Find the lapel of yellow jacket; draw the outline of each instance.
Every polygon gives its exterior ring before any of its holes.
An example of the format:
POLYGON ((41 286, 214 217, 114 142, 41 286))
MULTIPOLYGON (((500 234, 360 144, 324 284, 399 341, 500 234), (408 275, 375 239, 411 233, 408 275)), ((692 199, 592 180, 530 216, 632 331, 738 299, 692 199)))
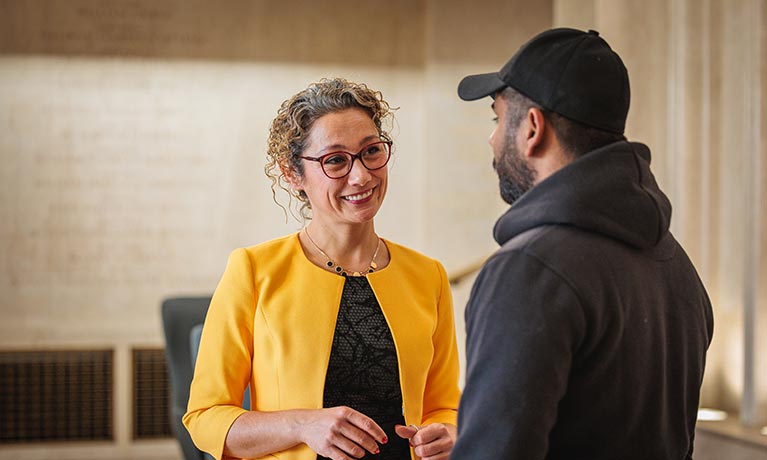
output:
POLYGON ((422 413, 422 401, 420 397, 423 393, 423 389, 433 353, 432 335, 436 318, 435 293, 430 291, 433 283, 423 283, 418 271, 411 265, 411 261, 397 244, 387 242, 391 257, 391 264, 383 270, 367 275, 391 330, 397 351, 403 400, 403 413, 407 423, 420 424, 422 413))
POLYGON ((256 267, 256 284, 259 288, 259 298, 254 327, 254 364, 260 368, 254 369, 254 380, 266 383, 262 389, 270 394, 258 406, 258 410, 278 410, 298 407, 309 408, 322 408, 324 383, 344 281, 343 277, 328 272, 306 260, 296 235, 292 235, 281 245, 275 245, 269 255, 269 270, 265 270, 262 277, 256 267))

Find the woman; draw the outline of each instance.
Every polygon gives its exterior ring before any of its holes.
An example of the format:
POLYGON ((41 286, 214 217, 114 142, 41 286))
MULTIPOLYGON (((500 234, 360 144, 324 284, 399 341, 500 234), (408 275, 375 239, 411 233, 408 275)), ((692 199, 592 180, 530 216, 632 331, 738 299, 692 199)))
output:
POLYGON ((446 459, 455 440, 458 364, 450 288, 443 268, 437 261, 377 236, 373 222, 386 194, 392 142, 381 123, 393 115, 380 93, 339 78, 317 82, 283 103, 269 130, 267 175, 303 204, 302 213, 311 212, 311 223, 298 233, 233 252, 208 310, 184 423, 199 448, 217 457, 253 458, 271 455, 294 460, 371 458, 409 460, 411 445, 416 456, 429 460, 446 459), (244 390, 250 384, 252 398, 250 412, 241 408, 244 390))

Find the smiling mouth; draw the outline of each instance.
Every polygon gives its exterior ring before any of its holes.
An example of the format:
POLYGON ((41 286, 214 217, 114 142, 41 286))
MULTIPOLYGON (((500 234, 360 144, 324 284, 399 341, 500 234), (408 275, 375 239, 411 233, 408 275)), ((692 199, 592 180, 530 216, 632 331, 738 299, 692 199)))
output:
POLYGON ((363 192, 358 194, 352 195, 342 196, 341 198, 348 201, 359 201, 367 198, 371 196, 375 188, 375 187, 363 192))

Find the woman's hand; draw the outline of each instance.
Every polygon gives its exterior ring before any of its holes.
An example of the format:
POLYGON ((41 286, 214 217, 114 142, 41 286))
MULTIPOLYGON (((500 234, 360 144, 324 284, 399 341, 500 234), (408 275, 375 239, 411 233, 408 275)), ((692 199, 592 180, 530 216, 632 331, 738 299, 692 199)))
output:
POLYGON ((305 411, 299 419, 299 438, 318 454, 336 460, 349 460, 363 457, 366 450, 374 455, 379 453, 378 443, 385 444, 388 440, 384 431, 370 418, 359 412, 344 406, 330 408, 305 411))
POLYGON ((425 460, 442 460, 447 459, 454 444, 457 432, 456 427, 450 424, 435 423, 420 427, 396 425, 395 432, 401 437, 410 440, 410 444, 414 447, 415 454, 425 460))

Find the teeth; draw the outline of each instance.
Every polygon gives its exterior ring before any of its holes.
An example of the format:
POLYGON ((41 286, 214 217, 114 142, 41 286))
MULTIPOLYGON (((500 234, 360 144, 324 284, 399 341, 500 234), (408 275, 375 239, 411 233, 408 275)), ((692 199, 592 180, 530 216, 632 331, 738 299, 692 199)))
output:
POLYGON ((342 197, 344 199, 350 201, 354 201, 361 200, 368 197, 372 194, 373 190, 374 189, 371 189, 366 192, 359 194, 355 195, 351 195, 342 197))

